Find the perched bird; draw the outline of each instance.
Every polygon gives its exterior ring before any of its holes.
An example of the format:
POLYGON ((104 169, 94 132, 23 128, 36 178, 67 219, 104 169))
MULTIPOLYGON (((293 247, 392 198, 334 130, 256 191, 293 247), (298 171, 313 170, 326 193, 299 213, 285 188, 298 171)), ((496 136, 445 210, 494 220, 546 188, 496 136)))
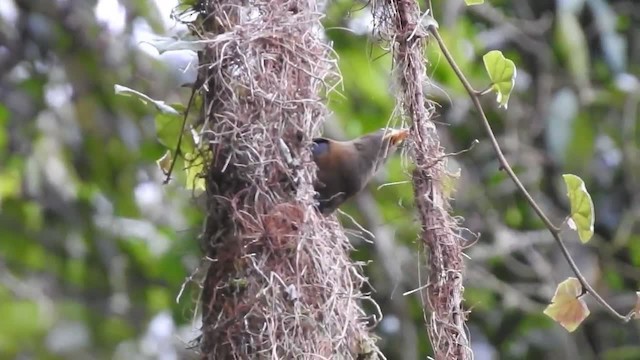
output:
POLYGON ((329 214, 336 210, 340 205, 363 189, 377 171, 396 150, 401 143, 405 140, 409 133, 408 129, 397 130, 393 129, 382 129, 349 141, 338 141, 325 138, 314 138, 312 148, 313 161, 318 165, 317 180, 313 187, 317 193, 318 209, 323 214, 329 214))

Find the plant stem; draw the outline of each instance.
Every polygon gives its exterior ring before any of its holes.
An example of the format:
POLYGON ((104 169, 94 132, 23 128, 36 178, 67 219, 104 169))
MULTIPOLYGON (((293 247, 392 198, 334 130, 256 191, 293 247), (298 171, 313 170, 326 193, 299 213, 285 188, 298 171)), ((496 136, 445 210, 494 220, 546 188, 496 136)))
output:
POLYGON ((482 120, 483 126, 489 138, 500 163, 520 192, 526 199, 552 235, 562 252, 569 265, 585 290, 602 306, 615 317, 625 322, 629 321, 631 317, 622 315, 612 308, 593 288, 587 281, 579 269, 566 246, 560 234, 561 230, 555 226, 532 197, 513 170, 504 155, 487 118, 479 99, 479 96, 485 93, 476 91, 471 85, 451 55, 443 41, 436 27, 432 25, 428 27, 428 31, 433 35, 447 61, 464 87, 471 99, 482 120))

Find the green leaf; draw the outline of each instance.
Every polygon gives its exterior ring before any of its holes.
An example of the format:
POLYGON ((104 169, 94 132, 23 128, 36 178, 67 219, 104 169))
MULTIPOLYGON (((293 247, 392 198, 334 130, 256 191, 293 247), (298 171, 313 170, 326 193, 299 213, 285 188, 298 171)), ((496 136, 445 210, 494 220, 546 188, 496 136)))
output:
MULTIPOLYGON (((177 147, 182 128, 182 117, 174 115, 162 113, 158 113, 155 118, 156 135, 160 143, 168 148, 169 150, 174 151, 177 147)), ((183 144, 188 143, 188 141, 183 141, 183 144)), ((186 150, 184 146, 182 150, 186 150)), ((192 150, 192 148, 188 151, 184 152, 188 152, 192 150)))
POLYGON ((22 176, 23 176, 18 168, 12 167, 0 172, 0 202, 5 198, 15 196, 20 193, 21 187, 22 176))
POLYGON ((516 68, 514 63, 509 59, 505 58, 501 52, 497 50, 493 50, 483 56, 483 61, 488 74, 492 82, 492 89, 497 92, 497 101, 501 107, 507 108, 510 94, 514 86, 516 75, 516 68))
POLYGON ((8 123, 9 115, 9 111, 6 106, 0 103, 0 150, 4 150, 5 147, 7 143, 8 135, 8 130, 6 126, 4 125, 8 123))
POLYGON ((168 291, 165 287, 155 286, 150 286, 145 289, 146 294, 147 305, 150 312, 154 313, 162 311, 170 308, 172 300, 170 295, 168 291))
POLYGON ((465 0, 465 4, 468 6, 484 4, 484 0, 465 0))
POLYGON ((559 52, 565 64, 581 92, 581 95, 586 96, 591 87, 590 80, 590 73, 589 48, 586 36, 581 26, 577 15, 568 11, 559 11, 556 17, 555 37, 559 52))
POLYGON ((591 198, 582 179, 575 175, 569 174, 562 174, 567 187, 571 208, 571 218, 568 223, 570 227, 578 232, 581 242, 586 243, 590 240, 593 235, 594 229, 594 206, 591 198))
POLYGON ((133 96, 138 98, 144 103, 151 103, 155 106, 157 110, 164 114, 177 115, 181 115, 178 111, 172 107, 168 105, 163 101, 150 98, 148 95, 121 85, 115 84, 114 86, 114 90, 116 94, 126 96, 133 96))
POLYGON ((640 346, 632 344, 626 345, 618 346, 605 350, 597 357, 603 360, 631 360, 640 359, 640 346))
POLYGON ((205 180, 202 175, 204 168, 205 161, 202 156, 196 153, 186 153, 184 157, 185 157, 185 163, 186 181, 185 186, 187 190, 205 191, 205 180))
MULTIPOLYGON (((10 300, 4 299, 0 304, 0 316, 3 320, 0 324, 0 343, 8 342, 19 348, 21 343, 24 343, 25 339, 32 338, 44 333, 49 326, 51 326, 52 320, 51 315, 45 314, 36 302, 24 300, 10 300), (31 319, 26 322, 25 319, 31 319)), ((4 350, 4 346, 0 346, 0 350, 4 350)))

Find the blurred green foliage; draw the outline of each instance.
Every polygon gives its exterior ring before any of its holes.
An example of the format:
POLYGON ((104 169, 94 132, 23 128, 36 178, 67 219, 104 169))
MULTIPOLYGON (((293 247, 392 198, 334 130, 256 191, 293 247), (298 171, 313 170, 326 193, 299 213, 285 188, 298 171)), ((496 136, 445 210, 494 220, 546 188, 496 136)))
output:
MULTIPOLYGON (((99 22, 92 2, 34 2, 8 1, 0 22, 0 217, 0 358, 60 359, 65 358, 187 358, 195 355, 184 348, 197 335, 196 286, 189 282, 177 303, 183 283, 199 265, 198 238, 203 215, 180 184, 161 185, 164 179, 155 162, 165 150, 156 137, 155 113, 137 100, 116 95, 112 85, 123 84, 169 104, 186 103, 190 94, 170 57, 153 58, 141 50, 136 32, 145 21, 155 32, 177 31, 150 0, 121 1, 124 23, 120 30, 99 22)), ((430 1, 443 38, 462 70, 478 90, 490 85, 481 56, 495 48, 514 61, 519 72, 507 112, 496 107, 494 93, 483 100, 486 112, 510 162, 535 197, 559 224, 570 211, 560 173, 579 173, 593 197, 596 215, 595 237, 588 247, 581 247, 576 237, 566 233, 573 252, 590 280, 622 312, 633 305, 640 278, 637 214, 640 177, 638 150, 640 47, 640 5, 633 1, 576 0, 577 7, 565 7, 564 1, 491 1, 479 7, 465 7, 462 1, 430 1)), ((534 214, 499 167, 462 86, 433 43, 427 49, 429 84, 423 84, 430 99, 437 102, 437 124, 447 153, 469 148, 475 138, 481 143, 449 161, 462 170, 452 207, 455 215, 464 217, 460 237, 469 243, 465 298, 476 359, 639 359, 637 324, 620 325, 590 303, 592 314, 575 334, 568 335, 542 313, 557 283, 569 274, 556 248, 534 214)), ((367 243, 354 235, 354 259, 372 262, 365 268, 384 318, 377 328, 387 359, 424 358, 430 353, 419 296, 402 294, 419 287, 426 279, 424 250, 416 242, 418 232, 408 160, 396 157, 365 194, 374 197, 378 218, 372 220, 357 200, 343 208, 375 233, 391 234, 399 280, 388 274, 380 242, 367 243)), ((344 83, 326 99, 335 116, 327 122, 346 139, 395 123, 391 57, 371 32, 369 7, 363 2, 337 0, 329 2, 324 23, 337 54, 344 83)), ((348 219, 341 218, 352 236, 357 230, 348 219)))

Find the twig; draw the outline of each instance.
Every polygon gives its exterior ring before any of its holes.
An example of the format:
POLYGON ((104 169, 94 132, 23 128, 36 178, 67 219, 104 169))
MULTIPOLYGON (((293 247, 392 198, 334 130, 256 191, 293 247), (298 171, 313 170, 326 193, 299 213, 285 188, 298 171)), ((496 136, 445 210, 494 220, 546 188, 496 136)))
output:
POLYGON ((491 84, 485 89, 481 91, 474 91, 474 94, 479 97, 482 96, 483 96, 489 93, 493 90, 493 84, 491 84))
POLYGON ((186 126, 187 118, 194 99, 196 92, 196 85, 194 85, 189 99, 187 107, 185 110, 184 117, 181 125, 181 129, 175 151, 169 168, 166 174, 166 177, 163 184, 168 184, 171 179, 171 175, 175 166, 178 156, 181 151, 180 149, 186 126))

